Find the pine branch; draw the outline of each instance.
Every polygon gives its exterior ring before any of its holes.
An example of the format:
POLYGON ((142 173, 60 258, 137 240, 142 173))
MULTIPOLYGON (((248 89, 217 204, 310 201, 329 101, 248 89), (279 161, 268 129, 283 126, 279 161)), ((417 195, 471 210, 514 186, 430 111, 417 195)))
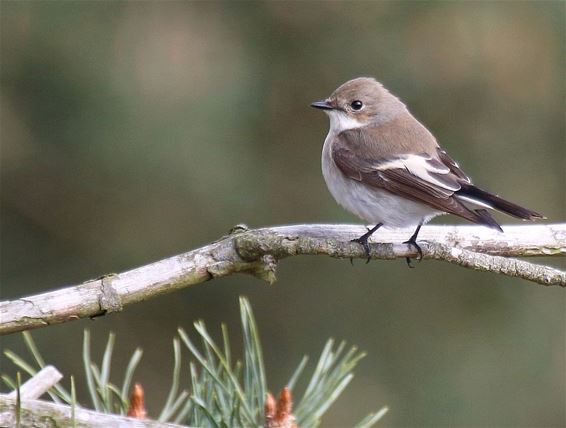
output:
MULTIPOLYGON (((203 321, 194 322, 197 337, 203 344, 198 346, 181 327, 173 341, 174 368, 169 394, 156 422, 142 423, 124 419, 107 419, 106 414, 128 415, 145 420, 147 415, 143 387, 135 383, 128 401, 127 389, 142 350, 136 349, 122 377, 125 381, 121 391, 110 380, 115 334, 110 334, 100 367, 90 359, 90 333, 85 329, 83 344, 83 362, 91 404, 96 410, 90 412, 78 407, 74 377, 70 375, 71 387, 70 395, 58 382, 63 376, 52 366, 47 366, 29 332, 23 333, 26 346, 35 363, 31 363, 8 349, 4 353, 17 367, 32 377, 21 386, 21 372, 17 372, 16 381, 5 373, 0 377, 13 392, 0 396, 0 426, 84 426, 170 426, 158 424, 170 422, 202 427, 291 428, 320 426, 322 417, 352 379, 355 366, 366 355, 354 346, 347 349, 345 341, 336 346, 332 339, 327 341, 314 371, 296 407, 292 403, 298 394, 292 390, 303 373, 308 357, 304 356, 288 383, 282 388, 278 403, 268 391, 262 348, 258 329, 248 299, 239 297, 243 339, 243 358, 235 360, 232 355, 226 326, 222 324, 222 346, 218 344, 209 333, 203 321), (191 355, 190 376, 181 375, 181 342, 191 355), (56 404, 65 404, 57 408, 44 407, 42 402, 28 403, 46 393, 50 394, 56 404), (97 413, 94 425, 83 422, 97 413), (117 406, 112 404, 112 395, 122 403, 117 406), (28 408, 21 405, 24 399, 28 408), (37 372, 36 365, 43 369, 37 372), (15 406, 9 399, 15 399, 15 406)), ((371 413, 355 426, 359 428, 372 428, 389 410, 384 406, 379 412, 371 413)))
MULTIPOLYGON (((245 226, 236 226, 230 234, 204 247, 122 273, 109 275, 77 285, 17 300, 0 302, 0 335, 88 317, 94 317, 121 310, 125 306, 142 301, 192 285, 236 273, 248 273, 271 283, 275 280, 275 271, 278 260, 295 255, 327 255, 337 258, 366 258, 361 246, 349 241, 365 232, 364 226, 344 225, 296 225, 248 230, 245 226)), ((487 271, 525 279, 541 285, 555 285, 566 287, 566 273, 558 269, 507 258, 519 256, 566 256, 566 224, 551 225, 504 226, 504 234, 479 226, 425 226, 418 237, 425 259, 440 260, 476 270, 487 271)), ((416 251, 408 245, 399 243, 408 238, 406 233, 380 230, 378 240, 392 243, 371 244, 371 257, 375 259, 391 259, 417 256, 416 251)))

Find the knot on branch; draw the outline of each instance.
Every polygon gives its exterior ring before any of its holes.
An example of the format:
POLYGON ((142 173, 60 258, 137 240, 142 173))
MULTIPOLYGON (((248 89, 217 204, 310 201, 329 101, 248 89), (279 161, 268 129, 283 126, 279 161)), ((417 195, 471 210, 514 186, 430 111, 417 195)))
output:
POLYGON ((234 242, 236 251, 243 260, 249 262, 255 262, 265 255, 268 254, 277 259, 289 256, 292 251, 291 245, 285 245, 285 239, 292 241, 293 239, 274 233, 254 231, 250 231, 236 235, 234 242))
POLYGON ((271 286, 276 280, 276 274, 277 262, 276 258, 269 254, 261 257, 259 261, 253 263, 251 268, 248 272, 262 280, 267 281, 271 286))
POLYGON ((232 235, 241 233, 245 232, 249 230, 249 228, 246 224, 242 223, 239 223, 232 227, 229 231, 229 235, 232 235))
POLYGON ((113 285, 113 280, 117 277, 113 274, 100 278, 101 292, 98 300, 99 300, 101 315, 114 312, 121 311, 123 307, 122 302, 120 296, 116 290, 113 285))

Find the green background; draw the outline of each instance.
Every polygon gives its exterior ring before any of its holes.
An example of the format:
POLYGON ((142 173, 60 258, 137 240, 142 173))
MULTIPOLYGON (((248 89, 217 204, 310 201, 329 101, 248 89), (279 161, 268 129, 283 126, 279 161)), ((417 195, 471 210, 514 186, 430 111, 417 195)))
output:
MULTIPOLYGON (((344 81, 362 75, 374 76, 403 100, 479 185, 547 215, 550 222, 564 221, 565 109, 565 2, 17 2, 1 1, 1 299, 21 297, 138 266, 206 244, 242 221, 251 227, 304 222, 360 222, 333 202, 320 173, 320 153, 329 119, 307 105, 325 96, 344 81)), ((268 286, 249 276, 235 276, 210 282, 127 308, 123 313, 43 329, 32 333, 47 359, 84 386, 80 354, 82 329, 91 328, 97 358, 109 330, 118 333, 114 374, 119 373, 137 344, 145 351, 137 377, 145 387, 150 416, 155 416, 166 397, 172 363, 171 340, 178 325, 188 328, 201 317, 215 333, 221 320, 231 325, 234 340, 239 339, 237 295, 250 297, 263 340, 270 390, 280 390, 305 352, 315 358, 328 337, 346 340, 369 352, 348 389, 328 414, 323 426, 346 426, 385 404, 391 409, 380 426, 402 427, 565 427, 565 291, 430 261, 408 270, 403 261, 375 261, 367 265, 321 257, 297 257, 281 262, 276 285, 268 286)), ((4 337, 2 346, 24 353, 20 336, 4 337)), ((14 374, 14 368, 3 358, 1 370, 14 374)), ((434 223, 459 221, 445 216, 434 223)), ((499 216, 505 224, 517 221, 499 216)))

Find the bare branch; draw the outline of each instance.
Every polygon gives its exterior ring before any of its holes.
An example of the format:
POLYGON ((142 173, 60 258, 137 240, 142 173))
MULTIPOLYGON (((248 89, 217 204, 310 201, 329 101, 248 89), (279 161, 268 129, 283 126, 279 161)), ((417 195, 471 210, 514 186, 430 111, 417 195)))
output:
POLYGON ((121 416, 101 413, 75 406, 75 415, 73 421, 71 406, 39 400, 22 399, 18 416, 16 399, 0 394, 0 427, 14 427, 18 426, 25 427, 50 428, 55 426, 85 428, 129 427, 134 428, 184 428, 180 425, 149 420, 143 420, 121 416))
MULTIPOLYGON (((55 367, 48 365, 43 368, 21 386, 20 387, 20 395, 21 399, 36 399, 40 397, 61 380, 63 376, 55 367)), ((17 391, 15 390, 8 394, 7 397, 16 399, 17 395, 17 391)))
MULTIPOLYGON (((349 241, 365 232, 364 226, 344 225, 293 225, 249 230, 243 226, 235 226, 231 234, 201 248, 118 274, 112 274, 77 285, 17 300, 0 302, 0 335, 88 317, 94 317, 121 310, 125 306, 182 288, 239 272, 251 274, 269 282, 274 282, 277 260, 298 255, 327 255, 337 258, 366 258, 362 246, 349 241)), ((425 259, 440 260, 477 270, 488 271, 525 279, 539 284, 566 286, 566 273, 555 268, 535 265, 529 262, 506 258, 501 256, 566 256, 566 224, 548 225, 504 226, 505 234, 479 226, 427 226, 422 229, 419 241, 423 249, 425 259)), ((378 238, 386 243, 371 245, 371 256, 375 259, 388 259, 416 257, 415 249, 402 243, 410 235, 410 231, 380 231, 378 238)))

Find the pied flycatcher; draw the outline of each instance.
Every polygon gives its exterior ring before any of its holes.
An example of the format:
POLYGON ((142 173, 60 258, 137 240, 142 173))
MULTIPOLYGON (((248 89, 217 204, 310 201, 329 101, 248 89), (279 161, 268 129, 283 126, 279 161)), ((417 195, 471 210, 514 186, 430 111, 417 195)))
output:
POLYGON ((324 178, 331 194, 340 205, 364 220, 377 225, 354 241, 363 246, 369 259, 370 255, 368 239, 381 226, 392 228, 416 227, 415 232, 406 243, 414 246, 422 259, 422 251, 416 241, 421 226, 437 215, 450 213, 476 223, 502 231, 487 209, 493 209, 524 220, 544 218, 541 214, 522 207, 476 187, 458 165, 437 143, 433 135, 418 121, 414 118, 403 103, 373 78, 362 77, 348 81, 336 89, 327 99, 315 102, 310 105, 325 111, 330 119, 330 129, 324 143, 322 154, 322 169, 324 178))

